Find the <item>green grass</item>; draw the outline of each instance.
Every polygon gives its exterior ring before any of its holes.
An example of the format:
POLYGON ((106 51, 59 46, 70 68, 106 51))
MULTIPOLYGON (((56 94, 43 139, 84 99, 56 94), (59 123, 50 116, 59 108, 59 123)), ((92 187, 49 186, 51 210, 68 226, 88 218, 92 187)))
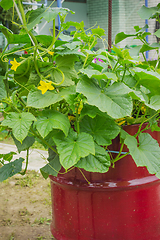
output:
POLYGON ((36 182, 39 178, 40 175, 35 171, 30 170, 30 171, 27 172, 30 174, 27 174, 22 177, 21 175, 19 176, 15 176, 16 181, 15 185, 18 185, 22 187, 31 187, 29 188, 33 187, 36 182))
POLYGON ((39 219, 35 219, 34 223, 40 225, 40 224, 44 224, 44 223, 48 225, 50 224, 51 220, 52 219, 42 218, 42 217, 39 219))

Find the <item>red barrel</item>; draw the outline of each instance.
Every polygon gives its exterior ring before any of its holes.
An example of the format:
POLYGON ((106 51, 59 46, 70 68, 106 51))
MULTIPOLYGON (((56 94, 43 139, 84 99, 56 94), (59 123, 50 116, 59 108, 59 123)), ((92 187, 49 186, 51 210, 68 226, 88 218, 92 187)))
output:
MULTIPOLYGON (((50 176, 51 181, 52 203, 52 216, 51 231, 54 237, 58 240, 160 240, 160 180, 154 175, 149 174, 145 167, 137 167, 130 155, 128 155, 115 164, 115 168, 111 168, 107 173, 92 173, 82 170, 85 176, 92 184, 88 184, 79 170, 75 168, 66 174, 60 174, 56 177, 50 176)), ((139 126, 128 126, 123 128, 133 136, 136 132, 139 126)), ((119 141, 117 137, 113 142, 111 149, 114 150, 119 150, 119 141)), ((160 138, 159 133, 155 132, 150 134, 160 142, 157 138, 160 138)), ((126 147, 123 151, 127 151, 126 147)))

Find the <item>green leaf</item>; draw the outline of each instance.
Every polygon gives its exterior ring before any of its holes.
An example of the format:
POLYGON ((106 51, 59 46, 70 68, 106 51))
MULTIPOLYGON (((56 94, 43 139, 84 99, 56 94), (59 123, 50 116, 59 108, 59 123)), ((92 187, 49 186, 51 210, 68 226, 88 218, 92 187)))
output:
POLYGON ((156 35, 159 39, 160 37, 160 29, 159 29, 153 34, 156 35))
POLYGON ((68 47, 66 48, 70 48, 68 49, 72 50, 80 46, 81 45, 82 45, 81 41, 74 41, 70 43, 67 43, 64 45, 68 47))
MULTIPOLYGON (((148 26, 146 23, 143 27, 135 26, 134 25, 135 32, 136 30, 136 35, 140 33, 140 34, 144 33, 143 34, 145 33, 146 35, 146 28, 148 28, 148 26)), ((147 32, 147 34, 148 34, 148 33, 147 32)))
POLYGON ((138 68, 134 68, 133 70, 135 73, 139 78, 139 84, 140 84, 150 90, 153 94, 158 95, 159 95, 160 91, 160 74, 159 74, 156 72, 149 71, 145 69, 140 68, 136 67, 138 68))
POLYGON ((62 89, 59 93, 62 98, 66 99, 69 95, 76 94, 76 89, 75 85, 67 87, 66 86, 63 90, 63 87, 62 89))
POLYGON ((80 129, 85 132, 88 133, 93 136, 93 138, 99 145, 106 146, 110 145, 112 143, 111 140, 113 139, 119 134, 120 130, 120 129, 113 119, 112 120, 109 116, 107 117, 101 116, 97 116, 94 118, 93 119, 87 116, 85 116, 82 120, 80 124, 80 129))
POLYGON ((96 115, 100 115, 103 116, 103 114, 104 114, 108 115, 105 113, 102 113, 97 107, 86 104, 84 104, 84 105, 81 112, 81 117, 85 116, 86 115, 87 115, 92 118, 96 117, 96 115))
MULTIPOLYGON (((70 36, 62 33, 61 32, 59 36, 61 40, 60 43, 62 40, 62 43, 68 42, 73 40, 73 37, 70 36)), ((66 25, 68 23, 67 21, 66 25)), ((56 43, 55 42, 55 44, 56 44, 56 43)))
POLYGON ((29 78, 30 74, 30 65, 31 67, 30 63, 31 65, 30 59, 25 59, 27 60, 23 61, 24 62, 20 64, 16 70, 16 72, 14 72, 14 77, 18 83, 22 84, 26 84, 29 78))
POLYGON ((20 172, 22 168, 22 163, 24 160, 24 159, 20 157, 21 158, 17 159, 14 161, 7 164, 6 164, 0 168, 0 182, 4 181, 5 180, 10 177, 11 177, 16 174, 20 172))
POLYGON ((138 13, 142 19, 147 19, 151 18, 153 14, 155 14, 158 9, 157 7, 151 7, 149 8, 143 5, 139 10, 138 13))
POLYGON ((7 97, 7 95, 5 87, 3 80, 3 76, 0 76, 0 101, 5 98, 7 97))
POLYGON ((77 48, 72 50, 68 49, 65 49, 57 52, 57 53, 60 57, 61 54, 61 56, 65 56, 69 55, 70 57, 70 55, 79 56, 77 55, 81 56, 86 57, 84 53, 80 51, 81 52, 78 52, 79 48, 77 48))
POLYGON ((40 169, 42 176, 46 179, 47 179, 49 175, 56 176, 57 176, 59 171, 60 171, 61 167, 61 165, 59 161, 59 156, 57 155, 56 157, 43 167, 41 168, 40 169))
POLYGON ((133 88, 136 84, 137 83, 135 78, 131 75, 126 75, 123 80, 124 83, 131 88, 133 88))
POLYGON ((55 19, 58 15, 59 14, 66 15, 68 11, 69 12, 70 12, 74 13, 73 12, 66 8, 60 8, 56 7, 52 8, 47 8, 47 9, 43 7, 42 7, 40 8, 39 8, 33 11, 32 12, 30 15, 29 20, 29 24, 27 26, 28 30, 30 30, 39 23, 42 18, 43 18, 48 22, 49 22, 55 19))
MULTIPOLYGON (((106 79, 110 79, 114 81, 117 81, 117 77, 115 73, 108 72, 104 72, 102 75, 102 77, 105 73, 106 78, 104 76, 104 79, 108 78, 106 79)), ((94 76, 93 76, 93 77, 97 78, 94 76)))
POLYGON ((67 137, 69 129, 70 128, 70 124, 69 120, 66 116, 61 113, 57 111, 51 110, 53 111, 47 110, 49 111, 43 111, 41 116, 38 117, 36 122, 35 124, 37 129, 43 138, 47 136, 51 130, 52 131, 54 128, 62 130, 67 137))
MULTIPOLYGON (((47 159, 49 162, 53 160, 57 155, 57 153, 50 148, 48 148, 48 158, 47 159)), ((55 144, 53 144, 51 143, 52 148, 54 148, 56 150, 55 144)), ((46 137, 49 137, 50 133, 49 135, 46 137)), ((53 142, 53 141, 51 138, 52 142, 53 142)), ((47 140, 47 139, 46 138, 46 140, 47 140)), ((49 143, 50 145, 50 142, 49 143)))
POLYGON ((34 71, 30 73, 29 78, 27 84, 28 86, 33 85, 37 86, 39 84, 40 80, 40 78, 38 74, 36 73, 34 72, 36 71, 34 71))
POLYGON ((86 75, 90 78, 94 75, 100 75, 101 74, 98 70, 86 68, 87 69, 80 69, 80 72, 86 75))
POLYGON ((100 29, 98 25, 98 28, 93 29, 91 30, 93 35, 98 35, 100 37, 106 35, 105 32, 105 30, 101 28, 100 29))
POLYGON ((27 137, 28 133, 29 130, 32 123, 35 119, 35 118, 31 113, 27 112, 18 113, 12 112, 6 116, 6 119, 2 121, 2 126, 9 126, 7 127, 12 128, 13 134, 16 139, 21 142, 27 137))
POLYGON ((129 53, 131 57, 136 57, 134 56, 138 57, 139 55, 140 50, 142 46, 143 45, 137 45, 139 46, 135 46, 129 49, 129 53))
POLYGON ((65 97, 66 102, 69 104, 69 107, 72 111, 74 114, 76 111, 76 106, 75 102, 77 102, 77 94, 73 94, 75 95, 69 95, 65 97))
POLYGON ((12 44, 14 44, 25 43, 23 44, 27 43, 31 43, 31 41, 28 35, 29 34, 12 34, 12 38, 9 39, 9 43, 12 44))
POLYGON ((155 95, 151 97, 150 102, 149 104, 145 104, 148 106, 153 109, 157 111, 158 110, 160 110, 160 95, 155 95))
POLYGON ((12 42, 13 36, 12 38, 13 35, 9 29, 5 27, 1 24, 0 25, 0 31, 4 34, 7 39, 8 43, 12 42))
POLYGON ((84 23, 82 20, 79 24, 79 22, 68 21, 65 23, 63 23, 62 27, 66 30, 72 26, 73 27, 74 27, 79 30, 81 29, 81 31, 84 27, 84 23))
POLYGON ((63 89, 58 93, 56 93, 53 91, 48 91, 44 94, 42 94, 40 90, 36 89, 36 88, 31 90, 28 95, 27 103, 27 107, 28 106, 36 108, 44 108, 49 106, 55 103, 60 101, 66 97, 71 94, 75 94, 76 92, 74 84, 73 86, 67 87, 63 89))
MULTIPOLYGON (((75 71, 76 70, 72 69, 69 71, 70 70, 66 67, 62 67, 60 70, 63 72, 64 76, 64 82, 60 85, 61 87, 64 86, 69 86, 74 85, 74 82, 72 80, 73 78, 77 78, 75 77, 77 76, 75 71)), ((53 69, 51 73, 51 77, 53 81, 53 82, 60 83, 62 80, 62 75, 60 71, 57 70, 59 69, 53 69)))
POLYGON ((105 90, 103 90, 90 79, 91 80, 83 80, 78 82, 77 87, 77 91, 87 97, 88 103, 97 107, 103 112, 107 112, 107 114, 114 118, 121 118, 125 116, 130 116, 132 111, 132 100, 130 96, 126 93, 132 92, 131 91, 125 84, 121 83, 116 83, 112 85, 105 90))
POLYGON ((148 96, 144 93, 141 91, 134 91, 133 89, 133 92, 129 93, 132 98, 133 99, 138 100, 143 102, 148 103, 148 96))
POLYGON ((68 136, 66 138, 60 133, 53 137, 53 139, 55 143, 57 146, 57 150, 59 154, 60 158, 60 162, 62 166, 66 169, 67 169, 75 165, 80 159, 80 158, 88 156, 90 153, 94 155, 95 153, 95 149, 94 142, 92 136, 86 133, 82 133, 78 134, 71 129, 68 136))
POLYGON ((140 48, 140 52, 142 52, 142 53, 147 51, 155 49, 159 49, 160 46, 159 43, 154 43, 150 45, 148 44, 143 44, 141 50, 140 48))
POLYGON ((62 75, 60 71, 58 69, 60 69, 63 73, 65 77, 64 83, 59 86, 69 86, 74 84, 74 82, 72 80, 77 77, 77 76, 76 72, 74 68, 74 64, 77 59, 77 56, 73 55, 68 55, 66 56, 58 56, 56 59, 57 69, 55 68, 52 70, 51 75, 53 81, 57 83, 60 83, 62 80, 62 75))
POLYGON ((10 162, 12 160, 13 156, 14 155, 18 153, 14 152, 9 152, 11 153, 4 154, 0 154, 0 159, 3 159, 3 161, 7 161, 10 162))
POLYGON ((80 160, 76 165, 76 167, 82 168, 86 170, 86 171, 93 172, 97 172, 104 173, 108 171, 111 164, 110 156, 109 155, 107 151, 105 151, 105 149, 97 145, 95 145, 95 155, 93 155, 91 154, 84 158, 80 159, 80 160))
POLYGON ((150 134, 146 133, 141 133, 139 136, 139 144, 137 141, 134 136, 127 136, 124 142, 127 146, 129 149, 129 151, 135 162, 137 166, 144 166, 148 168, 149 173, 154 174, 160 172, 160 148, 158 142, 154 139, 152 138, 150 134))
POLYGON ((127 132, 122 129, 120 129, 120 138, 124 140, 128 137, 126 136, 130 136, 127 132))
POLYGON ((55 103, 60 101, 61 99, 62 101, 62 96, 61 98, 60 94, 54 92, 48 91, 44 94, 42 94, 40 90, 36 89, 32 89, 29 93, 28 95, 27 104, 28 107, 33 107, 38 109, 39 108, 44 108, 49 106, 55 103))
POLYGON ((115 81, 117 81, 117 77, 116 74, 108 72, 106 72, 102 73, 97 70, 88 68, 84 69, 81 69, 80 72, 86 75, 90 78, 95 78, 99 80, 104 79, 111 79, 115 81))
POLYGON ((123 64, 123 61, 127 59, 128 61, 128 59, 132 59, 130 55, 129 54, 129 50, 128 49, 124 49, 124 50, 118 47, 114 46, 112 48, 113 50, 119 58, 121 60, 121 64, 123 64))
POLYGON ((158 122, 151 124, 151 129, 152 133, 154 131, 160 131, 160 128, 157 123, 158 122))
POLYGON ((36 36, 35 36, 38 42, 39 42, 47 47, 49 47, 51 44, 53 37, 48 35, 38 35, 36 36))
POLYGON ((116 44, 129 37, 132 37, 137 35, 135 34, 126 34, 123 32, 121 32, 117 34, 115 38, 115 44, 116 44))
POLYGON ((0 5, 3 9, 8 10, 13 6, 13 0, 6 0, 8 1, 4 0, 1 0, 0 3, 0 5))
POLYGON ((35 141, 35 138, 33 137, 27 136, 22 142, 22 143, 19 141, 13 136, 13 139, 15 144, 17 148, 19 153, 22 151, 25 151, 32 146, 35 141))
POLYGON ((58 13, 60 15, 64 15, 68 14, 66 13, 71 11, 70 10, 66 8, 63 8, 55 7, 53 8, 48 8, 48 10, 44 12, 44 16, 43 16, 47 22, 49 22, 53 20, 57 17, 58 13))

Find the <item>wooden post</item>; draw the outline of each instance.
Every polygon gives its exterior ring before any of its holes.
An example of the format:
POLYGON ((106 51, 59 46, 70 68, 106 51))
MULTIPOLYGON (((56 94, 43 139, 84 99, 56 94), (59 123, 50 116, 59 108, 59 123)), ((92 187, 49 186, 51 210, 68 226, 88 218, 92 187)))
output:
POLYGON ((111 52, 112 38, 112 0, 108 0, 108 51, 111 52))

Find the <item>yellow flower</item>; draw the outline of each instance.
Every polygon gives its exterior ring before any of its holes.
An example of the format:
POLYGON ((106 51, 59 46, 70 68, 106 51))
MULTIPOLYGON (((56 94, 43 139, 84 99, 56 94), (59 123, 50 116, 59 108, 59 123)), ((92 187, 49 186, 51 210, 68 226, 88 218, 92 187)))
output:
POLYGON ((15 58, 14 57, 14 61, 10 61, 10 62, 12 65, 11 69, 15 71, 17 70, 17 67, 21 64, 17 62, 15 58))
POLYGON ((79 107, 78 110, 78 114, 80 114, 82 109, 82 107, 79 107))
POLYGON ((70 115, 69 114, 68 118, 70 122, 73 121, 75 121, 76 118, 74 116, 70 115))
POLYGON ((54 52, 50 51, 48 51, 49 54, 53 56, 54 52))
POLYGON ((119 127, 120 126, 125 123, 125 119, 124 121, 118 123, 119 127))
POLYGON ((115 121, 119 124, 118 125, 122 126, 121 125, 125 123, 125 118, 120 118, 115 121))
POLYGON ((40 86, 38 87, 39 91, 40 89, 43 95, 47 90, 54 90, 54 87, 50 84, 52 84, 51 80, 49 83, 47 83, 41 80, 40 82, 40 86))
POLYGON ((141 110, 142 114, 145 114, 146 110, 146 109, 145 105, 142 105, 141 110))
MULTIPOLYGON (((78 114, 80 114, 82 110, 83 106, 83 103, 81 98, 78 109, 78 114)), ((77 105, 78 107, 78 104, 77 105)), ((76 109, 77 111, 77 108, 76 109)))

